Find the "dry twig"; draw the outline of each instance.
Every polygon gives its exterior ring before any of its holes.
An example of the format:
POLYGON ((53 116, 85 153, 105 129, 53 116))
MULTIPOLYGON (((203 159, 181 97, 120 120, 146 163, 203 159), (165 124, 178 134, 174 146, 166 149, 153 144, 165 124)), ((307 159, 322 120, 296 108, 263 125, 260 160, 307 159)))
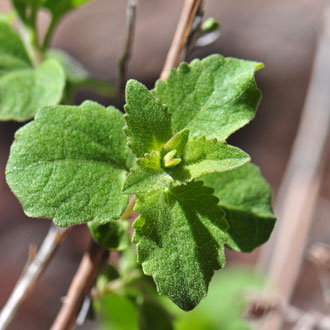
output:
POLYGON ((193 23, 195 19, 196 15, 201 9, 203 4, 203 0, 186 0, 183 7, 177 28, 170 48, 161 74, 159 79, 165 80, 169 73, 172 68, 176 68, 181 61, 183 56, 184 48, 186 44, 188 38, 191 32, 193 23))
POLYGON ((10 297, 0 313, 0 329, 3 330, 7 328, 24 300, 36 284, 38 280, 56 251, 58 247, 67 235, 71 227, 65 229, 59 228, 52 224, 38 252, 33 259, 29 261, 25 267, 10 297))
MULTIPOLYGON (((311 80, 299 128, 286 172, 280 190, 275 208, 279 221, 270 240, 262 250, 260 262, 261 268, 266 272, 270 288, 287 304, 290 300, 301 266, 308 234, 313 218, 313 211, 321 184, 326 152, 326 143, 329 132, 330 114, 330 94, 328 89, 330 84, 330 6, 326 12, 323 32, 321 36, 316 56, 311 80)), ((267 324, 264 329, 271 330, 279 329, 281 325, 281 318, 276 318, 267 324)))
POLYGON ((127 72, 128 62, 131 56, 132 47, 133 45, 134 35, 136 16, 136 8, 139 0, 128 0, 126 17, 127 31, 124 49, 123 53, 119 61, 119 90, 121 99, 124 99, 125 89, 125 85, 127 78, 127 72))

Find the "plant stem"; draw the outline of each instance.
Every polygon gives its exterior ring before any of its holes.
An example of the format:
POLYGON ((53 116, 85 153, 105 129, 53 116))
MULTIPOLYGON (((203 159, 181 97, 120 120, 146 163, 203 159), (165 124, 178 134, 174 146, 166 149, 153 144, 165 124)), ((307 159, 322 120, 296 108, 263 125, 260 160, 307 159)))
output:
POLYGON ((33 288, 48 264, 58 247, 67 235, 70 229, 71 228, 64 228, 66 229, 59 228, 52 224, 35 258, 26 266, 21 275, 5 306, 3 308, 0 314, 0 329, 6 329, 14 317, 20 306, 24 300, 33 288))
POLYGON ((184 4, 178 24, 171 46, 169 51, 161 74, 159 79, 165 80, 169 74, 170 70, 178 66, 182 59, 184 51, 185 46, 191 31, 193 23, 195 19, 197 13, 200 12, 204 1, 202 0, 186 0, 184 4))
POLYGON ((48 48, 50 44, 54 31, 58 22, 58 20, 53 17, 52 17, 50 22, 46 33, 43 41, 42 46, 41 48, 44 53, 48 48))
POLYGON ((127 72, 128 62, 130 58, 134 39, 134 35, 136 16, 136 8, 139 0, 128 0, 127 5, 126 16, 127 32, 124 49, 123 53, 119 61, 119 88, 120 96, 121 100, 124 100, 125 92, 125 86, 127 78, 127 72))
POLYGON ((62 307, 53 324, 50 330, 66 330, 71 329, 74 325, 84 298, 89 291, 93 283, 99 269, 108 253, 109 252, 92 240, 91 241, 90 246, 84 255, 77 271, 72 281, 69 289, 63 303, 62 307))

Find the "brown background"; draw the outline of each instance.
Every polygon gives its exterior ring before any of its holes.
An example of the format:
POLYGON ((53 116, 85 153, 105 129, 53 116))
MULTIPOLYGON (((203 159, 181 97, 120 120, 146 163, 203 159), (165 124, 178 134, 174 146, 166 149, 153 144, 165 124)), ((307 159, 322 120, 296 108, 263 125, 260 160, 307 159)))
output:
MULTIPOLYGON (((206 0, 206 17, 211 16, 222 22, 221 38, 213 45, 193 53, 191 57, 203 57, 211 53, 220 53, 224 55, 265 62, 265 69, 257 74, 257 83, 263 93, 263 98, 255 120, 232 137, 230 142, 241 147, 251 154, 253 161, 261 167, 263 174, 271 183, 276 193, 287 162, 308 85, 319 30, 326 1, 290 0, 267 1, 257 0, 206 0)), ((106 0, 96 0, 76 12, 66 16, 56 32, 53 42, 54 47, 62 48, 78 58, 94 76, 116 84, 117 78, 117 64, 123 45, 126 1, 106 0)), ((28 219, 23 213, 19 204, 5 183, 4 170, 14 133, 20 125, 12 122, 0 123, 0 307, 5 303, 26 261, 30 242, 40 244, 49 227, 49 221, 28 219)), ((88 241, 88 234, 84 226, 75 227, 62 246, 33 293, 25 303, 11 329, 45 329, 49 327, 60 306, 60 298, 64 295, 88 241)), ((160 72, 177 23, 183 1, 167 0, 140 0, 138 11, 136 34, 129 76, 137 79, 152 87, 160 72)), ((325 311, 315 269, 306 261, 293 302, 303 308, 314 308, 325 311)), ((310 241, 320 240, 330 243, 329 215, 330 211, 330 172, 328 165, 311 235, 310 241)), ((257 254, 241 255, 230 252, 228 256, 229 262, 254 263, 257 254)), ((10 7, 7 0, 0 0, 0 10, 5 13, 10 7)), ((42 32, 47 21, 47 15, 42 15, 39 20, 42 32)), ((78 104, 87 95, 80 93, 77 99, 78 104)), ((109 101, 102 99, 106 105, 109 101)))

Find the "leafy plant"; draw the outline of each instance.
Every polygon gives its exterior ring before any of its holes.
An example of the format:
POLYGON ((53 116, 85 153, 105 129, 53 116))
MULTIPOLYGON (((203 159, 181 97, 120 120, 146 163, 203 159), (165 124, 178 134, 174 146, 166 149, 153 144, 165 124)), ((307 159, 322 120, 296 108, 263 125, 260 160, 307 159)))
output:
MULTIPOLYGON (((140 327, 146 324, 151 308, 156 313, 166 314, 164 308, 157 304, 153 295, 146 294, 144 286, 132 289, 136 283, 145 278, 143 274, 152 276, 159 294, 167 296, 184 311, 192 310, 207 293, 214 271, 225 266, 224 246, 240 252, 249 252, 269 239, 275 220, 271 207, 271 192, 256 166, 250 163, 250 156, 240 149, 227 144, 226 139, 254 117, 261 95, 255 84, 254 73, 264 67, 261 63, 213 55, 201 60, 193 60, 190 64, 183 62, 177 69, 173 69, 166 81, 158 80, 152 91, 136 80, 128 80, 126 87, 125 115, 112 106, 106 107, 91 101, 86 101, 79 106, 58 104, 72 93, 73 86, 80 85, 89 80, 88 74, 76 60, 61 52, 48 50, 49 39, 54 27, 63 15, 88 1, 12 0, 17 13, 26 27, 35 30, 35 12, 42 8, 51 12, 51 22, 43 44, 35 43, 34 55, 39 52, 45 60, 35 65, 19 36, 7 23, 0 22, 0 119, 25 121, 35 115, 34 120, 17 131, 6 169, 6 177, 8 184, 21 203, 27 216, 52 219, 57 226, 63 227, 87 223, 93 238, 109 250, 123 251, 119 273, 105 282, 115 280, 119 285, 113 292, 119 296, 103 297, 99 300, 112 308, 121 305, 130 310, 133 304, 120 297, 125 293, 141 313, 140 327), (135 252, 130 243, 130 226, 126 219, 133 213, 131 207, 135 200, 132 195, 136 196, 135 212, 139 215, 133 224, 134 232, 132 240, 136 245, 138 266, 135 261, 135 252)), ((98 291, 107 293, 107 288, 98 291)))

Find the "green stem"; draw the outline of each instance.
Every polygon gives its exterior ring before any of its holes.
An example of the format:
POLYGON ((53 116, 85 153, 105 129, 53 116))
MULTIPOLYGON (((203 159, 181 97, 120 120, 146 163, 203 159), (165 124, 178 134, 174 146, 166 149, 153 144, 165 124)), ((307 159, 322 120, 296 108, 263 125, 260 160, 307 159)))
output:
POLYGON ((58 21, 58 19, 56 19, 53 17, 52 17, 46 33, 43 41, 42 46, 41 48, 44 53, 47 49, 48 49, 55 29, 58 21))

